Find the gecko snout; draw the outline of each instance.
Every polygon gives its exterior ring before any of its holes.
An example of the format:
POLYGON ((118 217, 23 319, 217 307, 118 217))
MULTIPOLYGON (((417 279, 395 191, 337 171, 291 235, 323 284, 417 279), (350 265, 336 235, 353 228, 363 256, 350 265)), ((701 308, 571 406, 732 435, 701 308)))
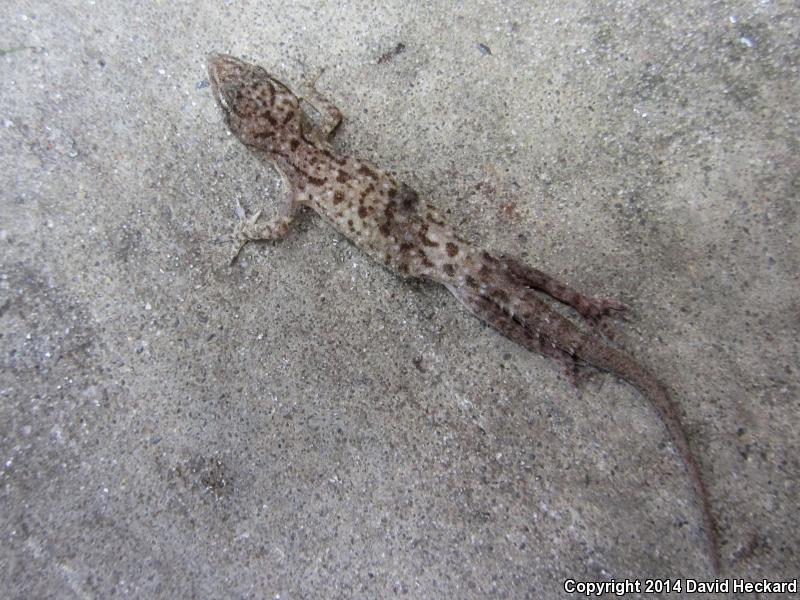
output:
POLYGON ((207 59, 207 70, 212 87, 219 89, 234 82, 242 80, 247 72, 249 65, 231 56, 217 53, 211 53, 207 59))

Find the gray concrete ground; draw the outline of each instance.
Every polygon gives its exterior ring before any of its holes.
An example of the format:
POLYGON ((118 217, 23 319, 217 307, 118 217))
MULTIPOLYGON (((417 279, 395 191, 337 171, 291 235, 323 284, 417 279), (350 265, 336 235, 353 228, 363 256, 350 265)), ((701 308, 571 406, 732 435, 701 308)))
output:
POLYGON ((328 67, 318 86, 347 116, 335 145, 384 166, 441 207, 468 238, 495 251, 511 251, 589 292, 618 297, 633 307, 616 336, 673 389, 708 485, 719 527, 726 575, 760 580, 798 577, 799 336, 798 125, 800 8, 792 1, 380 3, 176 2, 10 2, 0 4, 1 133, 0 312, 0 583, 5 597, 478 598, 561 598, 564 579, 711 578, 699 520, 682 465, 656 416, 636 390, 607 374, 594 374, 576 391, 552 361, 526 352, 465 313, 443 289, 399 279, 368 259, 314 215, 306 214, 283 243, 249 246, 236 266, 225 263, 229 247, 213 243, 234 227, 236 202, 271 213, 281 192, 279 178, 226 132, 203 71, 206 53, 219 50, 255 60, 293 86, 320 67, 328 67))

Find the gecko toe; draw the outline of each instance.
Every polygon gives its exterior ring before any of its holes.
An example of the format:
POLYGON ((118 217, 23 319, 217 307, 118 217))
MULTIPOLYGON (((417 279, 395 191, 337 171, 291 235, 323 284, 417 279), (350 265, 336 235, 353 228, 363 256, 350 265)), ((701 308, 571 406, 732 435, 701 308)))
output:
POLYGON ((260 210, 248 218, 243 218, 237 222, 232 233, 228 237, 227 241, 232 244, 233 248, 230 256, 229 264, 234 264, 239 256, 244 247, 252 238, 251 232, 255 225, 255 221, 260 215, 260 210))
POLYGON ((229 265, 233 265, 237 260, 240 255, 242 250, 246 244, 248 240, 237 239, 233 239, 233 249, 229 261, 229 265))
POLYGON ((589 298, 587 297, 583 299, 578 311, 586 322, 594 329, 609 340, 615 340, 615 334, 614 325, 608 321, 611 318, 624 320, 624 314, 628 307, 623 303, 613 300, 601 298, 589 298))
POLYGON ((629 309, 626 305, 618 301, 604 298, 598 298, 582 297, 579 302, 577 309, 581 316, 592 325, 596 325, 600 323, 604 317, 611 316, 614 312, 616 316, 629 309))

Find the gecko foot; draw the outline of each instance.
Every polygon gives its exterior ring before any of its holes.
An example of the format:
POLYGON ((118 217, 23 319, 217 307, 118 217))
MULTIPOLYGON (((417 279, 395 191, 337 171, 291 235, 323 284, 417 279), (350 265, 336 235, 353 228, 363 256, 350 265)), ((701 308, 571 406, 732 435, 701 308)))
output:
POLYGON ((237 214, 239 220, 231 237, 234 247, 231 263, 235 261, 244 246, 251 241, 274 241, 283 238, 288 232, 293 219, 293 213, 294 209, 289 210, 292 214, 286 215, 279 215, 259 223, 259 218, 261 214, 261 210, 256 211, 252 216, 248 217, 241 205, 237 203, 237 214))
POLYGON ((302 85, 301 89, 303 92, 312 91, 316 91, 316 84, 325 71, 325 67, 318 67, 312 76, 302 85))
POLYGON ((592 298, 580 295, 576 309, 586 322, 594 328, 598 329, 601 334, 607 338, 613 340, 614 336, 613 328, 605 318, 609 316, 613 313, 621 313, 627 310, 627 306, 620 302, 613 300, 601 298, 592 298))
POLYGON ((628 307, 624 304, 614 300, 602 298, 594 298, 583 296, 579 300, 576 309, 583 318, 592 323, 596 323, 605 316, 615 312, 624 312, 628 307))
POLYGON ((260 209, 248 218, 241 204, 237 202, 236 213, 239 219, 230 238, 233 244, 233 248, 230 260, 230 265, 235 262, 244 246, 250 241, 260 238, 253 235, 256 228, 256 223, 262 213, 260 209))
POLYGON ((605 316, 611 313, 624 311, 627 307, 620 302, 613 300, 586 296, 570 286, 560 281, 556 278, 538 269, 531 267, 512 257, 501 255, 499 259, 514 279, 523 285, 540 291, 563 303, 572 307, 590 324, 595 325, 605 316))

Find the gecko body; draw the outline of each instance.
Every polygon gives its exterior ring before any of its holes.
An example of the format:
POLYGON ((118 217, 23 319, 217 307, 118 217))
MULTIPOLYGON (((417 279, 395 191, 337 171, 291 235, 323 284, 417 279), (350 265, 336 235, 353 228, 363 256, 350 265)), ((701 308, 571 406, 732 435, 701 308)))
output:
POLYGON ((208 58, 208 70, 213 94, 223 113, 225 122, 239 140, 271 162, 281 174, 287 186, 287 201, 276 218, 260 222, 258 213, 240 223, 234 235, 237 253, 250 240, 277 240, 285 235, 299 206, 309 206, 366 253, 403 277, 424 278, 444 285, 473 314, 525 348, 556 359, 571 372, 580 362, 614 373, 638 388, 656 408, 682 459, 699 506, 713 569, 719 572, 720 562, 716 529, 703 479, 668 391, 651 372, 592 330, 584 330, 545 303, 540 292, 572 307, 591 324, 624 306, 614 301, 585 296, 543 272, 505 256, 498 256, 473 246, 456 233, 433 206, 425 202, 410 188, 368 161, 339 154, 327 141, 341 119, 341 113, 309 86, 303 96, 321 114, 321 124, 315 128, 308 125, 296 95, 262 68, 227 55, 215 54, 208 58))

